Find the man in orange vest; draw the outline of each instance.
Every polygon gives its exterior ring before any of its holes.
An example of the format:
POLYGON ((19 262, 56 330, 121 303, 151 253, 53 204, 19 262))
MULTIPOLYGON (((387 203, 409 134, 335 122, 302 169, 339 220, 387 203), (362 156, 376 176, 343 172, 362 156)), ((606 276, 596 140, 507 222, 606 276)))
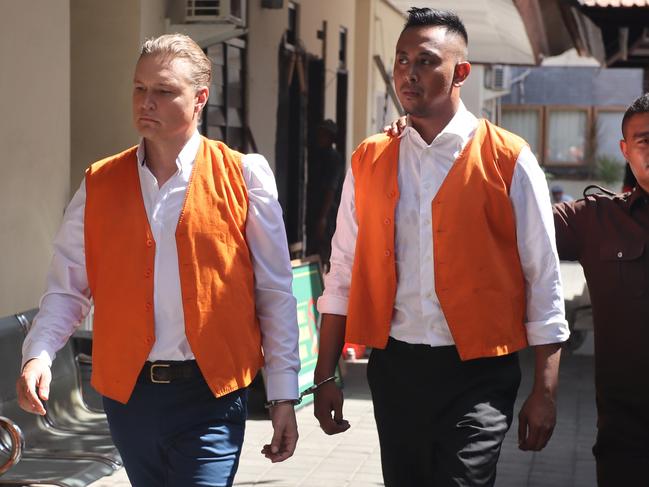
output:
MULTIPOLYGON (((332 247, 331 266, 318 307, 323 314, 316 384, 332 375, 344 341, 373 347, 367 371, 379 436, 384 480, 387 487, 469 485, 473 487, 494 485, 500 446, 510 425, 520 379, 517 351, 531 345, 537 358, 534 386, 519 415, 519 448, 536 451, 547 444, 555 424, 555 403, 561 342, 568 338, 547 182, 534 157, 524 140, 468 113, 460 98, 460 88, 471 71, 467 58, 467 33, 460 19, 453 13, 426 8, 412 8, 396 47, 394 70, 395 89, 409 118, 399 138, 377 135, 364 140, 354 153, 344 186, 332 247)), ((324 382, 316 391, 315 414, 326 434, 341 433, 351 426, 343 417, 341 391, 331 382, 324 382)))
POLYGON ((292 274, 274 176, 262 155, 242 155, 223 144, 200 136, 196 126, 209 97, 211 62, 199 46, 186 35, 172 34, 145 41, 136 66, 133 85, 133 120, 141 139, 137 146, 93 164, 68 207, 54 245, 54 255, 41 308, 23 346, 23 371, 16 388, 23 409, 44 416, 51 378, 49 364, 90 308, 90 298, 94 299, 92 384, 102 396, 112 435, 133 486, 225 486, 233 483, 244 435, 248 386, 261 366, 265 366, 267 391, 274 436, 261 452, 274 463, 292 456, 298 436, 293 405, 298 396, 297 373, 299 367, 296 304, 291 291, 292 274))

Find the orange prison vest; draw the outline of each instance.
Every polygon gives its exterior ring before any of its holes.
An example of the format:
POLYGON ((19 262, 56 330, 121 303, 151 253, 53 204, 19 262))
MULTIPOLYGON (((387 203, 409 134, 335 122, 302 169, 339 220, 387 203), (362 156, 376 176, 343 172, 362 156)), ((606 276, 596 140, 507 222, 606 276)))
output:
MULTIPOLYGON (((253 268, 245 236, 245 227, 248 208, 247 191, 241 168, 241 155, 220 142, 203 138, 194 165, 176 231, 176 239, 186 336, 201 371, 214 395, 218 397, 250 384, 263 362, 260 331, 255 313, 253 268)), ((136 146, 119 154, 93 164, 86 172, 86 199, 84 223, 87 274, 94 302, 93 357, 92 385, 102 394, 123 403, 127 402, 155 340, 153 305, 153 284, 155 245, 142 198, 137 166, 136 146)))
MULTIPOLYGON (((463 360, 508 354, 527 346, 526 330, 524 325, 526 300, 525 283, 517 247, 515 217, 509 197, 510 186, 517 158, 525 143, 522 139, 481 119, 475 133, 455 162, 431 204, 433 236, 435 290, 460 356, 463 360)), ((365 140, 352 155, 352 167, 355 183, 355 206, 358 228, 349 299, 346 333, 346 341, 385 349, 389 335, 397 285, 397 277, 394 256, 394 217, 399 195, 398 179, 399 139, 377 134, 365 140)))

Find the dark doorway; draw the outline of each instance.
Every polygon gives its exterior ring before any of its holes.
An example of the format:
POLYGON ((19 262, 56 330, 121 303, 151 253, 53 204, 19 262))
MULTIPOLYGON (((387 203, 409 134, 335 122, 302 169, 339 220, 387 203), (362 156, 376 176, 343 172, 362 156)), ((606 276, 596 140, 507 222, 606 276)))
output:
POLYGON ((336 147, 339 153, 343 156, 343 160, 347 162, 346 148, 347 140, 347 114, 348 92, 348 72, 345 70, 338 70, 337 75, 336 102, 336 122, 338 129, 336 144, 336 147))
POLYGON ((316 249, 312 245, 314 229, 313 225, 317 218, 316 214, 319 207, 320 187, 318 179, 321 174, 320 161, 316 156, 318 150, 317 145, 317 130, 324 118, 325 65, 323 60, 318 58, 310 58, 308 72, 309 77, 308 86, 309 90, 308 105, 308 123, 307 127, 308 139, 308 178, 306 188, 306 213, 305 217, 306 243, 305 255, 316 253, 316 249))
POLYGON ((276 144, 276 178, 280 203, 283 209, 288 241, 292 254, 299 253, 303 247, 305 206, 304 191, 306 180, 306 166, 305 162, 306 144, 306 75, 301 54, 292 49, 288 49, 282 45, 279 51, 279 81, 276 144))

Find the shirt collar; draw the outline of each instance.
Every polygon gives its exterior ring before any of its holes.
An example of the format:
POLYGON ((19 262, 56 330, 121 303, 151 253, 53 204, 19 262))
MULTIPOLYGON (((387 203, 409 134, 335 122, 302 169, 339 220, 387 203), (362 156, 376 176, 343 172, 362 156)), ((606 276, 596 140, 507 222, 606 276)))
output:
POLYGON ((636 206, 641 205, 639 204, 645 203, 649 200, 649 196, 645 190, 638 185, 633 190, 627 199, 627 208, 629 212, 636 206))
MULTIPOLYGON (((179 170, 192 166, 196 158, 201 141, 201 137, 198 131, 195 131, 194 133, 181 150, 176 159, 176 163, 179 170)), ((139 167, 143 167, 146 161, 145 147, 143 138, 141 138, 136 152, 139 167)))
MULTIPOLYGON (((459 137, 463 141, 467 140, 471 137, 475 130, 478 122, 478 119, 470 112, 466 108, 461 100, 457 111, 452 118, 440 133, 435 138, 433 142, 446 135, 451 135, 459 137)), ((421 138, 411 124, 410 116, 407 116, 407 124, 403 131, 399 137, 404 137, 407 133, 411 136, 417 135, 417 137, 421 138)))

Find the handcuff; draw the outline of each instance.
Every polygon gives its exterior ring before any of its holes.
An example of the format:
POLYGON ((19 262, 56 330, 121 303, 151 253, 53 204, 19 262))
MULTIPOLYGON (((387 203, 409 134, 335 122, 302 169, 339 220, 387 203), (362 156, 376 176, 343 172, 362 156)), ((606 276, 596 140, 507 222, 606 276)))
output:
POLYGON ((320 387, 326 383, 335 380, 336 376, 335 375, 325 379, 322 381, 311 386, 305 390, 300 394, 298 399, 283 399, 273 400, 267 401, 264 405, 265 409, 269 409, 280 404, 289 403, 295 406, 300 404, 305 396, 313 393, 320 387))

